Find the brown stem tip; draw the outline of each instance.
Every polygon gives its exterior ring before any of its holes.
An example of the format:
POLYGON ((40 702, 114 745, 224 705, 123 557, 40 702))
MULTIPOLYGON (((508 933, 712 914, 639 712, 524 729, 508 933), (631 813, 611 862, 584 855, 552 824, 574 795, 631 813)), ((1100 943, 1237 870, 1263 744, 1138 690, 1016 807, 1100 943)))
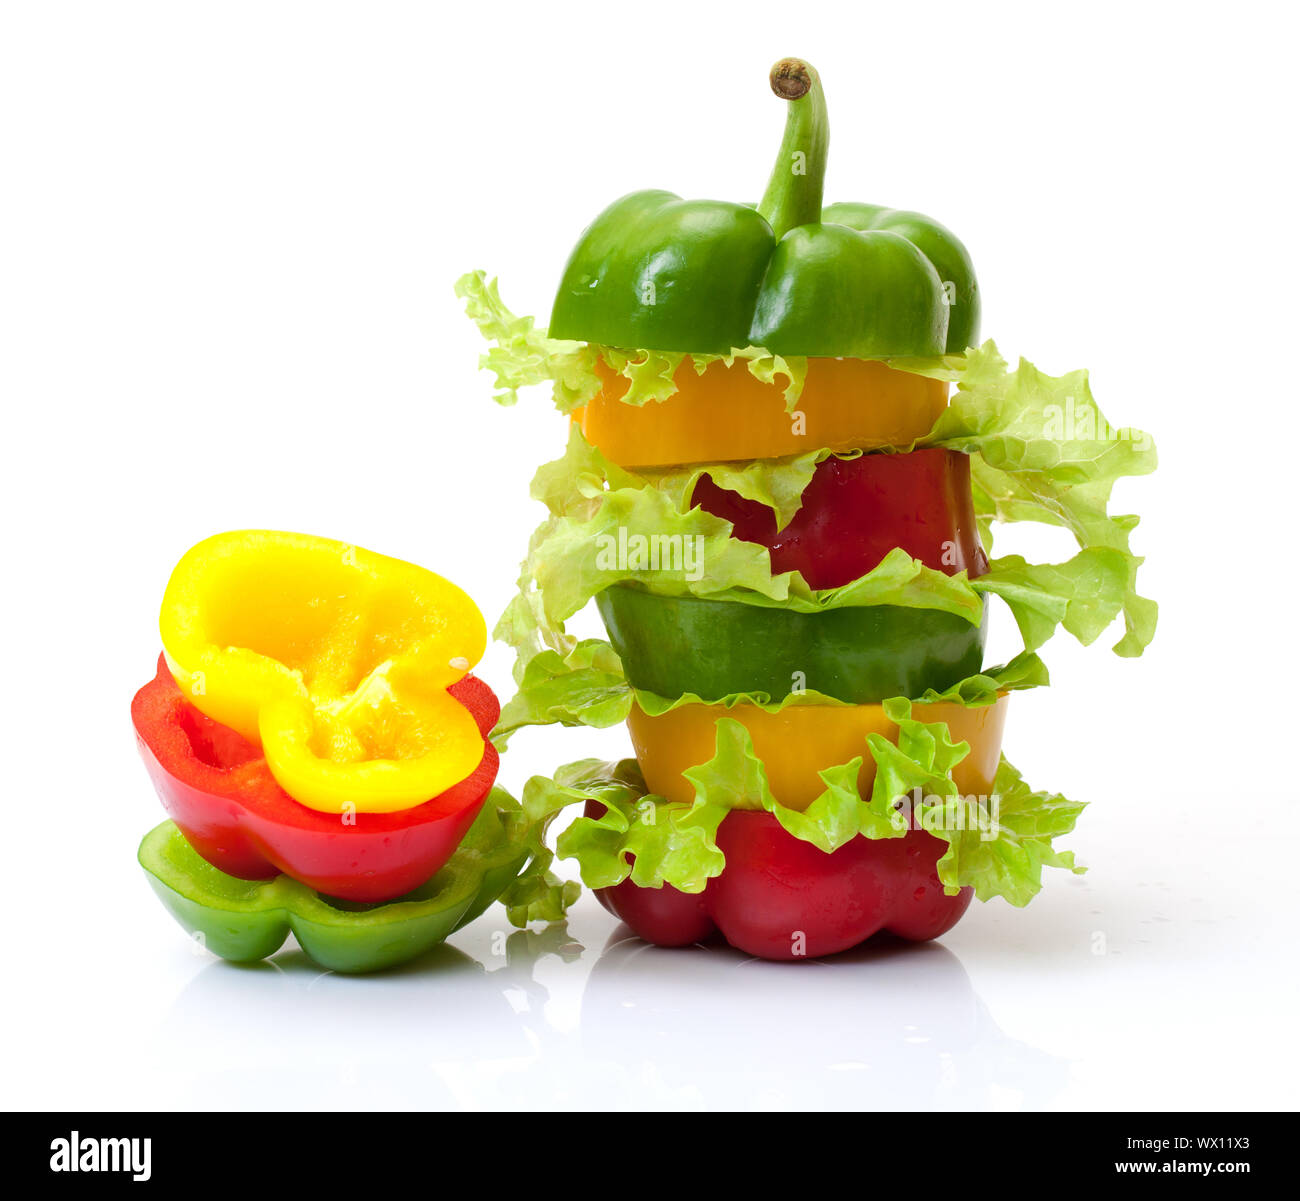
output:
POLYGON ((796 58, 784 58, 775 64, 771 70, 769 78, 772 91, 780 98, 791 101, 801 99, 812 88, 812 79, 807 64, 796 58))

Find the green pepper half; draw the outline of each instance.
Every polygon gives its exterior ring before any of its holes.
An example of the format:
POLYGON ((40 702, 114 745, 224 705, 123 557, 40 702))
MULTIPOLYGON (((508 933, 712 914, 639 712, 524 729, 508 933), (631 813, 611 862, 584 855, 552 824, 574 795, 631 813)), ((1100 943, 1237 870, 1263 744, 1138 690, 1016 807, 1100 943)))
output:
POLYGON ((772 90, 787 102, 786 131, 764 197, 757 206, 705 200, 685 200, 669 191, 649 190, 625 195, 602 212, 582 235, 567 264, 554 302, 550 336, 618 347, 721 355, 754 344, 780 355, 873 358, 961 353, 977 339, 981 304, 971 260, 961 242, 942 225, 921 214, 854 202, 821 207, 830 131, 825 101, 817 71, 799 59, 784 59, 771 70, 772 90))
POLYGON ((979 624, 941 610, 884 605, 846 607, 813 613, 693 597, 664 597, 634 586, 616 585, 598 595, 597 606, 629 682, 634 688, 672 698, 690 694, 712 701, 738 693, 763 693, 774 698, 786 697, 796 684, 852 704, 874 704, 895 696, 919 697, 929 688, 941 691, 981 670, 988 612, 979 624))
POLYGON ((340 973, 370 972, 400 964, 426 952, 486 910, 516 878, 532 854, 529 844, 512 832, 520 807, 504 790, 496 788, 450 862, 426 883, 397 900, 379 904, 353 903, 326 897, 284 874, 268 881, 247 881, 225 874, 198 856, 174 824, 167 820, 144 836, 137 855, 151 886, 178 923, 219 957, 236 962, 260 961, 278 950, 292 931, 303 951, 323 968, 340 973))

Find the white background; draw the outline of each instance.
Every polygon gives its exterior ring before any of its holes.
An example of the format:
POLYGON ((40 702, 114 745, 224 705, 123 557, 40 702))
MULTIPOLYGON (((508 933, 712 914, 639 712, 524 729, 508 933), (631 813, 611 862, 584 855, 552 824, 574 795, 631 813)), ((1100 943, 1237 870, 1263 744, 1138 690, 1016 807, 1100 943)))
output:
MULTIPOLYGON (((4 420, 4 951, 2 1103, 9 1107, 683 1106, 1282 1107, 1296 1103, 1295 697, 1293 363, 1297 287, 1292 19, 1282 5, 685 5, 7 3, 0 18, 0 391, 4 420), (500 274, 506 301, 544 322, 563 261, 582 226, 613 197, 647 185, 744 201, 760 194, 783 122, 765 71, 783 54, 807 55, 826 81, 834 133, 826 199, 864 199, 928 211, 960 233, 974 256, 985 300, 985 334, 1054 373, 1086 365, 1107 416, 1155 432, 1163 468, 1117 489, 1118 511, 1139 511, 1146 591, 1163 603, 1158 641, 1138 662, 1056 641, 1047 649, 1055 686, 1014 700, 1006 749, 1032 782, 1093 801, 1073 843, 1090 874, 1054 877, 1027 911, 980 905, 938 947, 864 952, 824 964, 762 965, 725 951, 662 952, 631 941, 587 898, 564 933, 517 935, 502 955, 503 915, 496 909, 428 962, 378 979, 323 978, 295 952, 254 970, 199 958, 150 893, 134 860, 137 839, 162 816, 134 748, 127 702, 154 669, 157 607, 171 566, 191 543, 221 529, 260 525, 320 533, 421 562, 461 583, 495 619, 540 511, 526 496, 532 468, 561 449, 564 427, 540 392, 512 411, 495 408, 451 284, 471 267, 500 274)), ((505 785, 588 754, 625 754, 622 731, 523 733, 502 768, 505 785)), ((479 672, 506 693, 509 659, 496 647, 479 672)), ((999 545, 1065 558, 1066 544, 1011 537, 999 545)))

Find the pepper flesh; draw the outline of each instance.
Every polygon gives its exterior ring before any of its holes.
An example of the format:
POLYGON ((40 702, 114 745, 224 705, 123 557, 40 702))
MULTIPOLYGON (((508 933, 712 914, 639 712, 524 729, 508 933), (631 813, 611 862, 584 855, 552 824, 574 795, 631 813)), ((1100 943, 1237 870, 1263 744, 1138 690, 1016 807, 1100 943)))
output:
MULTIPOLYGON (((643 939, 661 946, 680 946, 700 942, 719 932, 727 943, 750 955, 775 961, 814 958, 851 949, 882 930, 915 942, 939 937, 959 921, 972 900, 973 890, 965 887, 948 897, 935 868, 947 844, 920 828, 898 838, 872 840, 859 836, 829 854, 787 832, 772 813, 733 811, 719 826, 716 843, 726 858, 726 868, 696 895, 665 885, 658 889, 637 887, 630 878, 616 886, 596 891, 601 903, 643 939)), ((588 816, 598 816, 603 805, 588 804, 588 816)))
POLYGON ((347 820, 297 804, 275 781, 260 750, 235 731, 211 720, 187 702, 161 656, 156 678, 137 692, 131 707, 139 749, 165 810, 197 853, 221 872, 245 880, 270 879, 282 872, 321 893, 354 902, 384 902, 403 895, 431 878, 452 856, 481 809, 498 772, 498 753, 485 740, 500 714, 494 693, 475 676, 467 676, 450 687, 449 694, 470 713, 481 736, 481 761, 471 774, 425 804, 395 813, 358 813, 347 820))
POLYGON ((701 478, 693 493, 692 503, 734 524, 734 537, 769 547, 773 574, 798 570, 812 589, 838 588, 868 574, 894 548, 901 548, 928 567, 952 575, 964 571, 973 579, 988 572, 988 559, 979 542, 971 490, 969 457, 956 451, 931 448, 900 454, 869 454, 850 459, 828 458, 819 463, 803 495, 800 509, 784 528, 777 530, 773 509, 718 486, 707 476, 701 478))
MULTIPOLYGON (((876 773, 875 759, 865 751, 867 734, 877 733, 895 742, 899 728, 885 716, 883 706, 791 704, 775 712, 744 702, 730 707, 687 703, 652 717, 634 702, 626 724, 649 791, 672 802, 692 804, 696 788, 682 773, 709 760, 715 752, 717 718, 732 718, 744 725, 752 737, 754 751, 766 768, 772 792, 784 806, 804 811, 826 788, 819 771, 863 756, 858 782, 860 795, 870 796, 876 773)), ((954 702, 913 705, 913 716, 924 722, 947 722, 952 742, 969 742, 970 751, 951 771, 960 794, 992 796, 999 761, 1008 697, 1004 694, 991 704, 970 707, 954 702)))
POLYGON ((167 661, 176 681, 197 709, 262 748, 274 779, 300 804, 329 813, 392 812, 422 804, 472 773, 482 756, 482 741, 471 715, 445 691, 480 659, 487 639, 482 614, 459 588, 426 569, 329 539, 253 529, 218 535, 191 548, 175 569, 164 596, 160 624, 167 661))
POLYGON ((605 382, 602 392, 572 415, 586 439, 614 463, 629 468, 776 458, 818 449, 841 451, 906 446, 928 433, 948 403, 946 383, 892 368, 877 361, 828 358, 810 358, 794 413, 787 410, 782 382, 763 383, 741 363, 711 362, 701 374, 687 361, 673 375, 677 391, 662 401, 633 407, 621 401, 630 383, 598 359, 595 370, 605 382))
POLYGON ((345 973, 370 972, 400 964, 422 954, 485 911, 509 886, 534 853, 530 843, 507 825, 518 815, 519 805, 500 789, 495 789, 455 854, 437 874, 393 903, 373 906, 329 899, 284 874, 269 881, 245 881, 225 874, 201 858, 171 822, 164 822, 144 837, 137 857, 153 890, 180 925, 214 954, 235 962, 252 962, 274 954, 292 931, 304 952, 324 969, 345 973))
POLYGON ((851 606, 811 613, 704 598, 663 596, 632 586, 617 585, 596 597, 600 615, 631 686, 669 699, 690 694, 712 702, 737 693, 761 693, 775 700, 787 695, 796 679, 807 689, 853 704, 876 703, 894 696, 920 696, 929 688, 940 692, 981 669, 987 621, 973 623, 962 616, 934 609, 885 605, 851 606))

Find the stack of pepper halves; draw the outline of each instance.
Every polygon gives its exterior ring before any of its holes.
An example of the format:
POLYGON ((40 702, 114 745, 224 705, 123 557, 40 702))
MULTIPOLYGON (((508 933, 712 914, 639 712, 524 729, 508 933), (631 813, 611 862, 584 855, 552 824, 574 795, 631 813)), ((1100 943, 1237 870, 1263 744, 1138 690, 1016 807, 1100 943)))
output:
MULTIPOLYGON (((531 876, 549 863, 549 851, 539 855, 544 824, 526 819, 515 801, 494 785, 499 755, 486 738, 500 715, 493 691, 469 672, 484 652, 486 633, 481 613, 458 587, 422 568, 328 539, 254 529, 218 535, 193 547, 176 567, 165 593, 160 622, 163 646, 155 678, 136 694, 131 709, 142 756, 170 819, 145 836, 138 856, 156 893, 181 924, 223 958, 244 962, 271 955, 292 931, 308 956, 335 971, 368 971, 403 962, 434 946, 508 892, 522 897, 550 886, 531 876)), ((522 917, 549 916, 524 900, 522 917)))
POLYGON ((1044 865, 1082 871, 1053 840, 1071 830, 1082 805, 1030 787, 1000 753, 1009 693, 1048 683, 1037 649, 1061 626, 1087 644, 1123 614, 1119 655, 1139 655, 1155 631, 1156 605, 1137 594, 1129 535, 1137 519, 1107 513, 1113 481, 1153 470, 1156 453, 1145 434, 1105 423, 1082 371, 1053 379, 1024 362, 1010 370, 991 342, 976 346, 981 303, 969 255, 953 234, 927 216, 863 203, 821 204, 829 125, 821 83, 809 64, 789 58, 772 69, 771 87, 788 106, 784 142, 759 205, 684 200, 666 191, 636 192, 613 203, 586 229, 566 266, 546 333, 508 311, 482 272, 462 278, 457 290, 493 347, 482 362, 497 375, 499 402, 514 403, 518 387, 548 381, 570 424, 567 454, 539 470, 532 492, 551 512, 532 540, 517 594, 496 632, 517 649, 516 692, 496 731, 498 746, 525 724, 628 725, 636 760, 576 763, 528 783, 523 807, 538 813, 585 805, 556 844, 608 907, 648 941, 674 946, 720 934, 746 953, 778 959, 823 955, 852 947, 882 929, 913 940, 937 937, 959 919, 973 896, 1024 905, 1039 889, 1044 865), (1064 528, 1076 541, 1074 557, 1047 566, 990 554, 992 522, 1029 520, 1064 528), (1025 645, 1007 664, 985 668, 983 654, 991 594, 1007 605, 1025 645), (574 638, 565 623, 594 598, 609 640, 574 638))

